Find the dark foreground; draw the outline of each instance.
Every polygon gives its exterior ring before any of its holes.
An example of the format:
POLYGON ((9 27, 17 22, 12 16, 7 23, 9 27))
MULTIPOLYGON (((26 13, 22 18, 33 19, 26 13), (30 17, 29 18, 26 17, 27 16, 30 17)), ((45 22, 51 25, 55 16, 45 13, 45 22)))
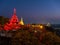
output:
MULTIPOLYGON (((55 32, 48 30, 47 30, 44 32, 43 32, 39 29, 28 28, 26 29, 19 29, 21 30, 7 32, 7 34, 11 33, 13 35, 11 37, 1 36, 0 37, 0 45, 60 45, 60 38, 55 32)), ((45 29, 44 28, 44 30, 45 30, 45 29)))

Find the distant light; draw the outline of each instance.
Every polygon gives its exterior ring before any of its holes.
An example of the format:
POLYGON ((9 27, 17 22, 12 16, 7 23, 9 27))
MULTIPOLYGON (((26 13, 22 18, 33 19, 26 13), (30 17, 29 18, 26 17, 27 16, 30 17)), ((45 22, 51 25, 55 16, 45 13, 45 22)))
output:
POLYGON ((43 29, 43 26, 41 24, 40 28, 43 29))
POLYGON ((34 32, 36 33, 38 31, 35 30, 34 32))

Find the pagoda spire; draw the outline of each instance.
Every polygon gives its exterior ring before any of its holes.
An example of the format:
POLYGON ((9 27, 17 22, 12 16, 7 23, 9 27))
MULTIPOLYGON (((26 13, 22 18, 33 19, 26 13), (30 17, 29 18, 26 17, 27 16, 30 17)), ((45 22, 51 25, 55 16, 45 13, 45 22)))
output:
POLYGON ((48 22, 46 26, 50 27, 52 25, 48 22))
POLYGON ((24 22, 22 16, 21 19, 19 23, 20 25, 24 25, 24 22))
POLYGON ((16 8, 14 8, 14 15, 16 15, 16 8))
POLYGON ((9 19, 9 23, 5 24, 4 29, 7 30, 17 29, 20 28, 19 22, 18 18, 16 14, 16 9, 14 7, 14 11, 12 16, 10 20, 9 19))
POLYGON ((18 18, 16 14, 16 8, 14 8, 14 10, 12 18, 10 20, 11 23, 15 23, 18 22, 18 18))

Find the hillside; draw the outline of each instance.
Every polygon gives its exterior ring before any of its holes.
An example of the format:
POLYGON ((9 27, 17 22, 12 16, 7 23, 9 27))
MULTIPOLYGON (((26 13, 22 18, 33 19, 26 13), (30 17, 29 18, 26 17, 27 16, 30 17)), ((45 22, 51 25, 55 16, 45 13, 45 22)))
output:
POLYGON ((40 29, 30 28, 32 27, 26 28, 27 27, 20 29, 16 31, 12 31, 4 32, 9 36, 8 34, 11 34, 13 36, 9 37, 1 37, 0 35, 0 44, 3 45, 1 44, 6 45, 10 45, 8 44, 13 45, 60 45, 60 37, 58 35, 57 36, 55 32, 50 31, 51 29, 52 31, 51 27, 49 31, 48 29, 49 28, 45 29, 44 28, 45 32, 41 32, 43 31, 40 29), (8 43, 7 44, 7 42, 8 42, 8 43))

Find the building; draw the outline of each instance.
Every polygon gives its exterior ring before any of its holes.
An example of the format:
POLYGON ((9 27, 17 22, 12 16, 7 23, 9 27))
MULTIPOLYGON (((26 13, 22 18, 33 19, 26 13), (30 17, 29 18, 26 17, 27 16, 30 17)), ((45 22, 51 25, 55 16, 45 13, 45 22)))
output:
POLYGON ((21 19, 19 23, 20 25, 24 25, 24 22, 22 16, 21 19))
POLYGON ((20 25, 24 25, 22 17, 20 23, 16 14, 16 9, 14 7, 14 12, 12 17, 9 21, 9 22, 4 25, 4 30, 7 30, 18 29, 20 28, 20 25))

